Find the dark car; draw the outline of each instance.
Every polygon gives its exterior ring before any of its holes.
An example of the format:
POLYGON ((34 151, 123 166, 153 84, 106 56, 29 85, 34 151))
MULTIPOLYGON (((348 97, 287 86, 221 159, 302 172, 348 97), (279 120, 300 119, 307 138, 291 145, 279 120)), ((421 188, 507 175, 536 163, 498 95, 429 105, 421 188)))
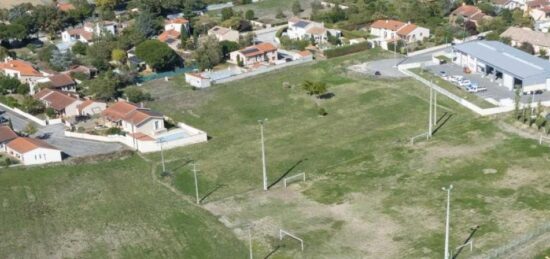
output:
POLYGON ((0 123, 7 123, 9 120, 2 116, 0 116, 0 123))
POLYGON ((0 115, 5 113, 5 111, 4 110, 0 110, 0 115))
POLYGON ((379 71, 375 71, 374 75, 377 76, 381 76, 381 72, 379 71))

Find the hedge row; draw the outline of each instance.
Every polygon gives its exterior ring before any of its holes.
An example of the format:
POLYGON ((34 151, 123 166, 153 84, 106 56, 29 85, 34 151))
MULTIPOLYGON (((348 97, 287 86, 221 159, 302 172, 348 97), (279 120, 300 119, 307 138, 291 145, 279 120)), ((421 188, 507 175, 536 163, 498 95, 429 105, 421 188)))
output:
POLYGON ((326 50, 325 49, 324 54, 327 58, 331 58, 350 54, 366 50, 371 48, 372 47, 370 43, 368 42, 364 42, 356 44, 340 47, 335 48, 326 50))

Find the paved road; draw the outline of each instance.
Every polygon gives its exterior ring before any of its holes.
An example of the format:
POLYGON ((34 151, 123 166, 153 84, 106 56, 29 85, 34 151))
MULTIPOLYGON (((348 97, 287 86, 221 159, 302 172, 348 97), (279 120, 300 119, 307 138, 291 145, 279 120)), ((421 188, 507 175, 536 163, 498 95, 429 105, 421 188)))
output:
POLYGON ((400 62, 403 59, 398 58, 396 59, 389 59, 377 60, 356 65, 350 66, 349 69, 353 71, 368 75, 374 76, 375 72, 379 70, 381 77, 392 78, 399 78, 408 76, 404 74, 397 69, 396 64, 400 62))
POLYGON ((13 127, 17 131, 23 131, 29 123, 34 124, 38 131, 31 137, 38 137, 47 136, 43 140, 49 144, 61 150, 70 157, 82 157, 95 155, 112 153, 124 149, 123 145, 116 143, 109 143, 86 140, 64 137, 64 125, 62 124, 42 126, 29 121, 25 118, 12 112, 6 110, 2 115, 3 116, 11 119, 13 127))
MULTIPOLYGON (((259 42, 266 42, 271 43, 277 46, 279 45, 275 40, 276 34, 278 30, 286 26, 287 25, 280 25, 282 26, 278 26, 270 28, 253 31, 254 34, 256 35, 255 40, 259 42)), ((246 32, 240 34, 244 36, 250 32, 246 32)))

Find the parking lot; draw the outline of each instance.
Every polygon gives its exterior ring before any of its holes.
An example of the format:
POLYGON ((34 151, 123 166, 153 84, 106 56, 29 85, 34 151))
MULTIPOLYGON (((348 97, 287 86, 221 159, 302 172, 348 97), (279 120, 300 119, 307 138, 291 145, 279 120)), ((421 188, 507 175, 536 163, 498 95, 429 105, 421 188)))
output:
POLYGON ((123 145, 116 143, 109 143, 86 140, 64 137, 64 125, 62 124, 43 126, 38 125, 17 114, 0 108, 1 116, 11 120, 15 131, 23 131, 30 122, 39 130, 31 137, 38 137, 40 138, 49 144, 63 151, 67 155, 71 157, 82 157, 95 155, 112 153, 124 149, 123 145))
MULTIPOLYGON (((465 73, 462 67, 451 63, 447 64, 437 65, 425 67, 423 68, 436 75, 440 75, 442 71, 448 76, 461 76, 465 79, 469 80, 473 83, 477 84, 479 88, 486 88, 486 90, 475 93, 473 93, 493 103, 510 104, 514 103, 515 96, 515 92, 509 90, 505 87, 501 85, 503 79, 493 80, 488 76, 483 77, 481 74, 475 73, 465 73)), ((522 102, 531 102, 534 98, 534 102, 550 100, 550 92, 544 92, 540 94, 530 95, 522 95, 522 102)), ((461 88, 465 90, 465 88, 461 88)))

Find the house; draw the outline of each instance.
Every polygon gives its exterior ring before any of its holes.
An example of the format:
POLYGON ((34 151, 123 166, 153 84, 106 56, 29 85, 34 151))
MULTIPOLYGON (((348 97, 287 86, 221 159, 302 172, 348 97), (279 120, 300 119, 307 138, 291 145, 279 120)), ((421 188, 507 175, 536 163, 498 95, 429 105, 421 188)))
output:
POLYGON ((62 12, 68 12, 76 9, 74 5, 72 3, 68 2, 64 2, 62 3, 57 3, 57 9, 62 12))
POLYGON ((211 79, 199 72, 192 72, 190 73, 185 73, 185 79, 186 83, 198 88, 206 88, 211 86, 211 79))
POLYGON ((533 8, 529 9, 529 15, 535 22, 542 21, 546 21, 550 20, 550 6, 548 5, 544 5, 546 6, 542 6, 535 8, 533 8))
POLYGON ((449 18, 452 25, 458 25, 458 20, 461 19, 465 22, 468 21, 473 22, 477 27, 482 20, 490 19, 490 16, 487 15, 481 11, 478 7, 471 5, 467 5, 463 3, 462 5, 453 11, 451 13, 449 18))
POLYGON ((250 66, 259 63, 276 63, 278 59, 277 48, 273 44, 269 43, 261 43, 259 44, 250 46, 240 50, 231 52, 230 55, 230 62, 236 64, 244 66, 250 66))
POLYGON ((48 88, 60 91, 67 92, 76 92, 76 87, 77 83, 72 78, 69 74, 59 73, 61 74, 55 74, 43 79, 39 81, 38 82, 48 88))
POLYGON ((179 17, 177 18, 176 18, 165 20, 164 30, 167 31, 174 30, 180 33, 184 30, 188 31, 189 29, 189 21, 184 18, 179 17))
POLYGON ((524 0, 491 0, 491 5, 497 9, 499 11, 505 9, 512 10, 518 8, 522 8, 525 4, 526 1, 524 0))
POLYGON ((105 109, 101 114, 105 120, 105 124, 111 127, 118 127, 131 134, 141 133, 151 137, 166 131, 164 124, 164 118, 162 114, 141 107, 135 104, 124 101, 119 101, 105 109))
POLYGON ((181 38, 180 40, 181 33, 176 30, 173 29, 165 31, 158 36, 158 40, 165 43, 171 48, 175 50, 178 50, 178 48, 181 43, 181 38))
POLYGON ((329 36, 341 37, 341 31, 330 29, 325 28, 324 23, 320 23, 308 20, 297 18, 299 17, 294 17, 290 19, 289 18, 288 23, 287 36, 291 39, 306 39, 308 40, 313 38, 314 41, 319 44, 327 43, 329 36))
POLYGON ((76 98, 63 93, 59 91, 45 88, 40 91, 34 95, 34 98, 40 101, 44 104, 46 108, 53 108, 58 115, 67 117, 78 116, 79 112, 77 106, 83 102, 76 98))
POLYGON ((430 36, 430 30, 428 29, 409 22, 405 23, 397 20, 378 20, 371 24, 370 29, 370 34, 377 37, 371 41, 378 46, 382 46, 382 48, 387 49, 387 43, 395 41, 403 41, 407 43, 411 43, 415 42, 422 41, 430 36))
POLYGON ((62 161, 62 156, 61 151, 54 147, 40 140, 31 138, 23 137, 18 137, 6 144, 6 153, 20 161, 24 165, 34 165, 43 164, 62 161))
POLYGON ((106 109, 106 103, 88 99, 77 105, 77 109, 80 116, 92 116, 100 114, 106 109))
POLYGON ((12 140, 18 137, 18 136, 10 127, 6 126, 0 126, 0 152, 6 152, 6 144, 10 142, 12 140))
POLYGON ((90 79, 96 76, 98 72, 99 71, 95 68, 82 65, 73 65, 75 66, 71 66, 67 71, 62 72, 62 73, 71 75, 71 77, 75 77, 75 75, 79 74, 83 75, 89 79, 90 79))
POLYGON ((30 63, 22 60, 14 59, 7 57, 2 64, 0 62, 0 72, 5 75, 18 79, 21 83, 29 85, 31 94, 34 94, 34 89, 38 82, 43 79, 47 76, 45 74, 39 71, 30 63))
POLYGON ((215 26, 209 30, 208 31, 208 36, 212 35, 216 37, 220 42, 223 41, 229 41, 238 42, 239 40, 239 32, 235 30, 232 30, 232 29, 219 26, 215 26))
POLYGON ((542 50, 546 52, 546 53, 550 53, 550 35, 546 33, 542 32, 532 31, 531 29, 527 28, 510 27, 499 36, 502 38, 510 38, 511 42, 511 45, 516 47, 520 46, 524 43, 528 43, 532 45, 534 49, 535 53, 538 53, 542 50))
POLYGON ((102 21, 98 22, 85 22, 83 26, 81 27, 67 29, 61 33, 62 41, 68 43, 73 43, 77 41, 88 44, 91 44, 94 37, 96 37, 108 34, 115 35, 117 34, 120 28, 118 23, 113 21, 102 21))
POLYGON ((471 71, 488 77, 511 91, 519 88, 523 93, 528 93, 540 90, 550 90, 550 62, 498 41, 472 41, 459 44, 453 46, 453 62, 462 67, 470 69, 471 71))

